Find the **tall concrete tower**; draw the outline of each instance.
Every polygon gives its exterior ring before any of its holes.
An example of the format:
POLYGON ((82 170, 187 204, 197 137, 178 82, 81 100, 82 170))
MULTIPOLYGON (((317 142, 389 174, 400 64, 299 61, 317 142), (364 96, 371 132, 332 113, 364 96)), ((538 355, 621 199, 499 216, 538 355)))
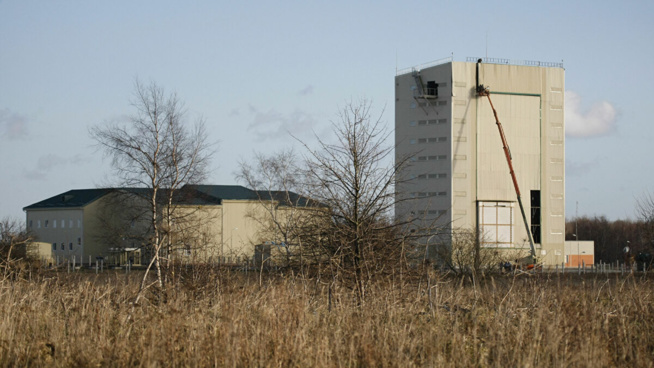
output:
MULTIPOLYGON (((450 59, 400 71, 395 76, 395 126, 396 160, 409 159, 409 164, 396 183, 399 200, 394 212, 398 218, 412 220, 419 224, 435 223, 449 231, 478 230, 483 248, 495 248, 498 252, 509 251, 529 253, 529 241, 493 112, 488 99, 477 94, 476 87, 481 84, 488 88, 508 143, 530 231, 533 237, 538 257, 547 265, 561 264, 564 257, 565 204, 564 167, 564 70, 562 64, 498 59, 469 58, 467 62, 455 62, 450 59)), ((427 257, 434 258, 433 239, 424 239, 427 257)))

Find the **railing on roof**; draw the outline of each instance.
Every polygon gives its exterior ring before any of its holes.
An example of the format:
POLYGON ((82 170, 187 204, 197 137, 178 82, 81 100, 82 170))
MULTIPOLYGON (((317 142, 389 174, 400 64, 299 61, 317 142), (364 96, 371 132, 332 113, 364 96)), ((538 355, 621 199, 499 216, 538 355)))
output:
POLYGON ((563 68, 563 62, 544 62, 540 61, 520 60, 513 60, 500 58, 476 57, 467 57, 465 62, 477 62, 480 58, 483 63, 495 64, 518 65, 530 66, 547 67, 563 68))
POLYGON ((432 67, 438 65, 444 64, 448 62, 452 62, 453 61, 453 57, 451 56, 449 57, 448 57, 429 62, 415 66, 398 70, 396 70, 396 76, 397 76, 410 73, 414 71, 418 71, 425 68, 432 67))

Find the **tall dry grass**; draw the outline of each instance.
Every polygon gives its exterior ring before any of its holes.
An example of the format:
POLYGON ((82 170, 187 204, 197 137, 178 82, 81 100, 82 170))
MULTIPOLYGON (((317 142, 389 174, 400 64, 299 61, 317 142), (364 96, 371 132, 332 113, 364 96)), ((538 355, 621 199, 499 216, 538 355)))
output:
POLYGON ((169 291, 166 303, 130 305, 137 290, 137 275, 131 280, 120 274, 109 276, 52 274, 37 281, 0 281, 0 366, 127 366, 350 367, 354 366, 541 367, 575 367, 652 366, 654 359, 654 317, 652 280, 637 277, 599 276, 584 278, 554 275, 531 278, 496 277, 473 285, 464 280, 434 275, 402 284, 390 281, 373 285, 364 304, 358 305, 351 291, 327 285, 319 281, 292 277, 270 279, 231 274, 214 275, 195 282, 179 282, 169 291))

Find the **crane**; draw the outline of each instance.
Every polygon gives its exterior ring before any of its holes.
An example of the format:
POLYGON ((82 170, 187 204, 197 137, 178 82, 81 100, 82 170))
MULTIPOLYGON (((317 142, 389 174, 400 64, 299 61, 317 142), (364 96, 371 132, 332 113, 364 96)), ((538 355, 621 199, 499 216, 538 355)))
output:
POLYGON ((476 92, 479 97, 487 97, 494 115, 497 127, 502 141, 504 153, 506 158, 510 173, 516 193, 518 202, 528 237, 530 246, 530 259, 527 263, 527 268, 533 268, 537 263, 537 257, 532 234, 526 216, 522 202, 521 195, 515 172, 513 167, 510 149, 502 126, 499 120, 497 112, 492 102, 490 95, 491 94, 490 89, 479 83, 479 65, 481 62, 481 58, 477 64, 477 83, 476 92))

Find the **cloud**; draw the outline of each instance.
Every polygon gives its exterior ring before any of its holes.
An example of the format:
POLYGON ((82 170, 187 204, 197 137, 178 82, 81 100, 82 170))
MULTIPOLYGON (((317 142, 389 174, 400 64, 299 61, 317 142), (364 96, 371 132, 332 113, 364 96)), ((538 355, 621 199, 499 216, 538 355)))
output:
POLYGON ((1 136, 6 138, 10 140, 19 139, 25 138, 28 133, 28 119, 24 116, 12 112, 8 109, 0 109, 0 128, 1 136))
POLYGON ((314 89, 313 85, 308 85, 308 86, 298 92, 298 94, 302 96, 306 96, 312 94, 314 89))
POLYGON ((606 135, 615 130, 617 113, 615 107, 607 101, 603 101, 596 103, 586 111, 582 111, 581 106, 581 97, 576 93, 572 91, 566 91, 565 98, 565 108, 566 136, 573 137, 590 137, 606 135))
POLYGON ((78 166, 90 160, 81 154, 79 154, 69 157, 63 157, 53 154, 48 154, 39 158, 34 169, 23 171, 23 177, 30 180, 42 180, 46 179, 48 173, 56 169, 66 166, 73 165, 78 166))
POLYGON ((253 120, 248 124, 248 131, 254 133, 255 137, 258 141, 263 141, 269 139, 278 139, 283 137, 287 137, 291 134, 295 136, 304 135, 313 131, 313 127, 317 125, 317 121, 314 116, 301 110, 296 110, 289 114, 284 114, 272 109, 266 112, 262 112, 250 104, 249 109, 254 116, 253 120))

